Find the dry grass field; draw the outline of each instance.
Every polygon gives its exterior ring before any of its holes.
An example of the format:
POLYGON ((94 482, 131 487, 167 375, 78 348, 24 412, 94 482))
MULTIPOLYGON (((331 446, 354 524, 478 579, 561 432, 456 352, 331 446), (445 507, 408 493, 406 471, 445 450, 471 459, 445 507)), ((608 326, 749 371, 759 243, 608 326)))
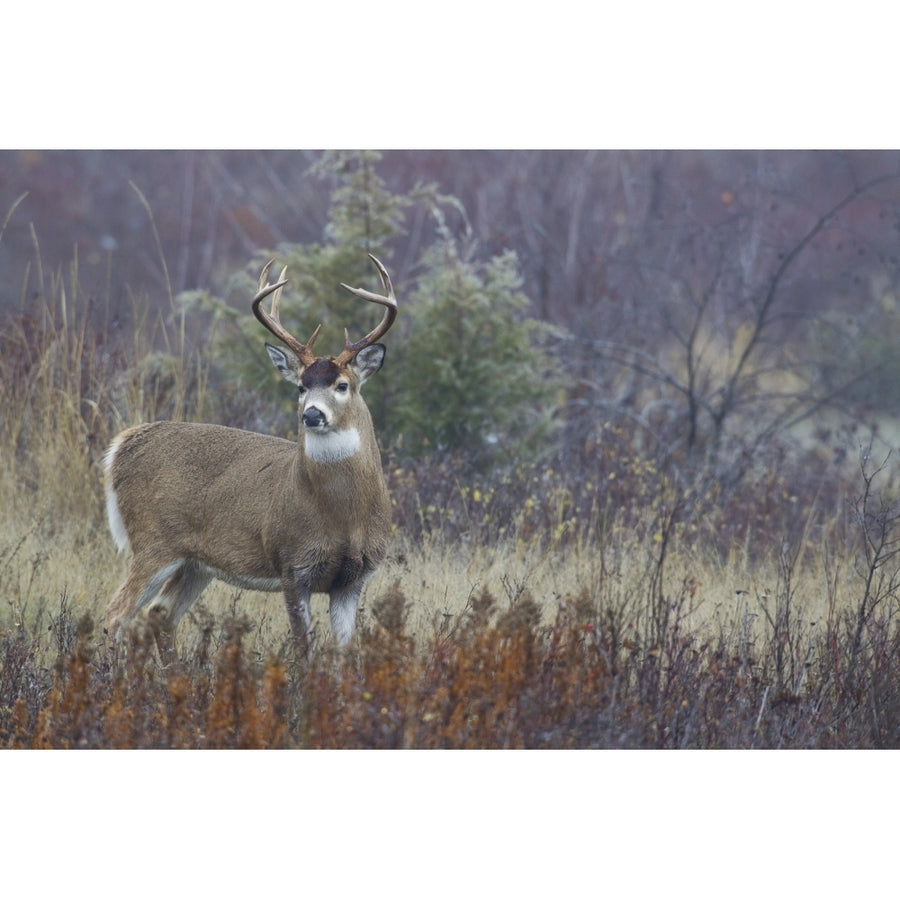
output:
POLYGON ((104 521, 100 467, 104 447, 122 425, 158 417, 204 419, 215 406, 203 376, 204 360, 189 353, 176 324, 166 333, 168 355, 153 354, 149 325, 126 353, 85 312, 74 271, 45 279, 48 302, 10 318, 3 328, 0 446, 0 747, 17 748, 891 748, 900 744, 897 517, 890 466, 876 457, 832 470, 818 458, 764 460, 742 485, 727 490, 712 480, 685 487, 638 454, 628 434, 613 426, 575 462, 522 464, 500 473, 473 475, 452 460, 385 461, 394 504, 394 537, 389 559, 366 589, 354 644, 341 653, 332 645, 323 600, 314 597, 315 651, 310 662, 295 658, 281 598, 213 584, 179 628, 179 663, 163 670, 138 629, 125 667, 113 669, 101 627, 105 605, 124 573, 104 521))

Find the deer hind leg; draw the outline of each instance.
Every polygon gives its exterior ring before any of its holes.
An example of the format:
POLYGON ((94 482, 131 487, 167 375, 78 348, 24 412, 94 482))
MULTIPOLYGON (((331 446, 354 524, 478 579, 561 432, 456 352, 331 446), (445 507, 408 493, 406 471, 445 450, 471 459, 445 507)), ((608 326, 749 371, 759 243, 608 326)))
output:
POLYGON ((143 606, 157 594, 165 583, 179 568, 183 564, 183 560, 177 560, 162 567, 155 562, 134 558, 126 579, 116 592, 106 609, 106 627, 109 634, 115 638, 120 637, 123 629, 133 620, 139 610, 143 606))
POLYGON ((158 562, 135 557, 125 580, 112 599, 106 610, 106 629, 115 647, 120 642, 126 630, 142 608, 150 604, 148 619, 164 664, 174 659, 173 636, 176 624, 212 578, 193 563, 180 558, 159 568, 158 562))
POLYGON ((179 621, 213 578, 195 562, 186 561, 168 577, 159 594, 149 605, 148 614, 148 621, 153 632, 162 665, 168 666, 177 661, 174 634, 179 621))

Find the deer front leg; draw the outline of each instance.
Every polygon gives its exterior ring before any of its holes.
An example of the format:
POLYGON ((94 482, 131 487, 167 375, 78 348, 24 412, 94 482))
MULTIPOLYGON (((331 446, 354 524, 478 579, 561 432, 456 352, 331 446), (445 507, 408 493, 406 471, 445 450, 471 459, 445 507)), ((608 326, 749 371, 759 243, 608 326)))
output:
POLYGON ((330 592, 329 614, 332 631, 337 641, 340 646, 347 645, 354 634, 357 609, 362 590, 372 573, 367 573, 352 584, 330 592))
POLYGON ((311 647, 312 632, 310 602, 311 591, 303 579, 297 573, 293 573, 283 581, 283 589, 288 617, 295 641, 302 652, 309 656, 311 647))

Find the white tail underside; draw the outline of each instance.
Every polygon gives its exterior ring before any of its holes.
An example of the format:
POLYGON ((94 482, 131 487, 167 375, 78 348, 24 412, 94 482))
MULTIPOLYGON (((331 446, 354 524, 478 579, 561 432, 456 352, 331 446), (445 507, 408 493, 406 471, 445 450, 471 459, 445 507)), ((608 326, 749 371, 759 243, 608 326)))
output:
POLYGON ((112 469, 116 453, 120 445, 121 441, 118 437, 110 446, 104 459, 106 502, 107 515, 109 527, 115 542, 120 552, 125 551, 129 546, 129 539, 118 505, 115 491, 112 484, 112 469))

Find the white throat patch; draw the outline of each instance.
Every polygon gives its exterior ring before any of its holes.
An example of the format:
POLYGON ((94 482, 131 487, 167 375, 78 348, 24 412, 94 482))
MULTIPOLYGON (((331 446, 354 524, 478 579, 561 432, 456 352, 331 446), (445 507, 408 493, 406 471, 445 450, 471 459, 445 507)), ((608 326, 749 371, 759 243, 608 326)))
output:
POLYGON ((335 462, 349 457, 355 454, 360 448, 360 435, 355 427, 342 430, 319 433, 312 431, 307 431, 305 435, 305 452, 308 457, 318 462, 335 462))

